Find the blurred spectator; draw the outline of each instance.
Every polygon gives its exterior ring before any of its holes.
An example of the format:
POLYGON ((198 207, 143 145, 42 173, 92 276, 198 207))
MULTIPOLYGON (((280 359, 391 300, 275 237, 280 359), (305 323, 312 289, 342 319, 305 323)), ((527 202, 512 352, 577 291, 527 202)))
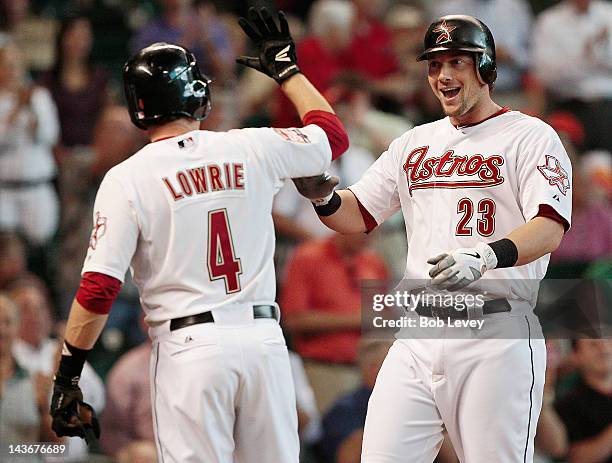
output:
POLYGON ((13 232, 0 232, 0 291, 6 290, 14 281, 27 279, 33 283, 43 285, 42 281, 36 276, 28 271, 26 267, 26 247, 24 242, 19 235, 13 232))
POLYGON ((567 429, 570 443, 568 458, 568 463, 612 463, 612 339, 579 339, 574 342, 574 350, 573 355, 576 367, 580 374, 580 383, 568 394, 559 400, 556 407, 567 429))
POLYGON ((495 85, 496 91, 516 91, 521 89, 522 75, 528 64, 529 59, 528 42, 533 17, 530 5, 527 0, 441 0, 432 11, 435 18, 450 14, 465 14, 475 16, 486 24, 492 31, 495 41, 498 75, 495 85))
POLYGON ((369 398, 376 382, 376 378, 391 344, 390 340, 364 339, 359 343, 359 366, 361 378, 361 384, 355 389, 337 399, 323 418, 323 436, 320 443, 320 452, 325 462, 350 463, 358 463, 360 460, 363 431, 369 398))
MULTIPOLYGON (((355 12, 351 3, 347 0, 318 0, 311 7, 308 23, 309 35, 296 45, 300 68, 318 90, 324 92, 332 86, 336 78, 343 72, 347 70, 343 54, 351 39, 352 24, 355 12)), ((301 122, 289 100, 278 89, 278 109, 273 121, 273 127, 284 127, 301 126, 301 122)))
MULTIPOLYGON (((63 17, 67 14, 85 16, 90 20, 93 39, 93 44, 90 57, 91 61, 107 70, 110 79, 114 84, 122 81, 123 66, 129 53, 129 43, 135 29, 144 23, 149 16, 143 11, 153 9, 152 0, 130 0, 126 1, 86 0, 70 1, 60 0, 63 5, 58 9, 64 13, 55 13, 59 17, 63 17), (138 11, 144 12, 139 23, 138 11), (139 10, 140 5, 144 10, 139 10)), ((42 0, 47 3, 51 0, 42 0)), ((113 91, 117 90, 113 86, 113 91)))
MULTIPOLYGON (((219 15, 220 19, 227 31, 229 43, 229 47, 232 51, 234 57, 247 54, 250 43, 248 38, 238 23, 237 16, 231 13, 224 12, 219 15)), ((304 27, 300 21, 289 15, 288 19, 293 38, 296 40, 301 37, 301 31, 304 27)))
MULTIPOLYGON (((6 450, 8 444, 22 444, 42 442, 62 442, 50 429, 51 421, 49 413, 49 394, 51 382, 46 380, 41 376, 32 376, 16 362, 12 354, 13 344, 17 336, 19 324, 18 307, 5 295, 0 293, 0 411, 0 445, 6 450)), ((21 456, 14 461, 40 461, 36 456, 25 460, 21 456)))
POLYGON ((353 24, 353 33, 346 57, 348 68, 369 80, 378 80, 394 73, 399 67, 392 49, 392 35, 382 20, 386 12, 389 0, 352 0, 356 12, 353 24))
POLYGON ((372 153, 371 162, 381 153, 386 150, 393 140, 399 137, 412 128, 413 124, 404 117, 382 111, 374 107, 372 89, 370 83, 362 79, 348 75, 339 78, 329 90, 326 95, 346 127, 350 137, 351 147, 359 147, 372 153))
POLYGON ((535 440, 535 448, 534 463, 548 463, 552 462, 551 458, 561 458, 566 455, 568 446, 567 432, 563 423, 557 413, 554 407, 556 382, 557 382, 557 371, 561 361, 561 355, 559 343, 555 341, 549 340, 546 342, 547 356, 545 382, 542 407, 537 426, 535 440))
POLYGON ((379 256, 366 248, 368 236, 364 234, 352 235, 334 235, 328 239, 306 242, 298 247, 288 265, 280 300, 285 328, 294 335, 295 348, 304 360, 306 372, 314 391, 319 410, 324 411, 338 395, 354 387, 360 376, 354 364, 357 356, 357 346, 360 338, 361 306, 360 281, 366 279, 385 279, 388 275, 385 264, 379 256))
MULTIPOLYGON (((95 125, 109 98, 108 75, 103 69, 93 65, 90 59, 92 44, 91 24, 86 16, 70 16, 62 21, 55 43, 55 62, 52 69, 41 77, 41 81, 51 92, 58 109, 61 131, 61 135, 56 154, 59 163, 70 162, 70 158, 78 154, 77 147, 87 147, 92 144, 95 125)), ((72 165, 68 164, 65 169, 70 169, 72 165)))
POLYGON ((424 10, 419 7, 399 4, 392 7, 388 12, 385 19, 385 23, 391 34, 391 44, 398 66, 397 71, 383 79, 375 81, 370 86, 379 99, 385 98, 384 106, 393 112, 405 114, 413 121, 425 121, 437 119, 440 112, 439 102, 433 95, 427 82, 423 77, 426 73, 426 68, 423 62, 417 62, 416 57, 421 53, 423 45, 423 38, 428 25, 424 10))
POLYGON ((538 16, 533 32, 531 66, 533 72, 546 89, 551 100, 551 109, 563 109, 574 113, 582 122, 586 130, 586 148, 591 149, 602 148, 612 152, 612 131, 609 124, 612 116, 612 6, 609 2, 598 0, 565 0, 560 3, 544 11, 538 16))
POLYGON ((132 50, 135 52, 155 42, 163 42, 176 43, 186 47, 195 54, 200 68, 203 72, 223 84, 227 83, 234 67, 234 53, 231 47, 230 36, 222 21, 218 17, 214 3, 209 0, 161 0, 162 12, 161 17, 153 20, 143 27, 134 39, 132 50))
POLYGON ((18 335, 13 347, 13 355, 18 363, 32 374, 39 372, 48 376, 53 373, 55 366, 55 356, 57 348, 57 341, 51 337, 52 329, 52 316, 48 296, 40 286, 26 280, 18 280, 7 289, 7 293, 19 308, 20 318, 20 325, 18 335))
POLYGON ((562 262, 586 263, 598 259, 612 256, 612 204, 608 198, 603 198, 596 193, 597 184, 593 179, 593 174, 589 174, 585 167, 588 163, 584 157, 575 161, 573 180, 573 198, 572 227, 566 234, 558 249, 551 256, 551 263, 555 264, 562 262))
POLYGON ((52 65, 54 53, 53 42, 57 27, 57 21, 51 18, 33 15, 30 10, 30 0, 0 0, 0 30, 9 33, 13 38, 22 55, 25 68, 30 71, 39 72, 49 69, 52 65))
POLYGON ((101 441, 103 448, 108 455, 117 456, 127 447, 137 442, 149 441, 154 444, 150 386, 149 363, 151 351, 151 342, 147 340, 137 347, 127 352, 115 364, 107 377, 107 406, 101 422, 101 441))
POLYGON ((215 110, 204 120, 200 124, 200 130, 219 131, 226 131, 234 129, 240 126, 240 110, 239 106, 243 103, 236 93, 236 88, 214 88, 215 94, 214 106, 215 110))
POLYGON ((606 201, 612 204, 612 153, 602 150, 593 150, 585 153, 581 159, 582 167, 591 185, 591 192, 595 200, 606 201))
POLYGON ((319 439, 321 434, 321 421, 320 414, 317 407, 313 391, 308 381, 301 358, 295 352, 289 351, 289 358, 296 395, 298 422, 298 429, 300 440, 300 463, 307 463, 314 461, 313 446, 319 439))
POLYGON ((58 130, 57 112, 51 97, 46 89, 31 84, 26 75, 18 48, 9 40, 0 38, 0 212, 0 230, 14 230, 22 232, 31 245, 43 246, 51 239, 57 229, 59 210, 57 197, 51 183, 56 171, 51 148, 57 142, 58 130))

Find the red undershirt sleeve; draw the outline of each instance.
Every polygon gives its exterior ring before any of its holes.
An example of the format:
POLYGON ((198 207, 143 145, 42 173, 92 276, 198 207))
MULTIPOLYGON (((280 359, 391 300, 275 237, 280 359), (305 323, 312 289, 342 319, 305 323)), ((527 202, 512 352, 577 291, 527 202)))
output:
POLYGON ((378 225, 375 219, 350 189, 349 189, 356 199, 358 204, 359 210, 366 226, 366 233, 369 233, 377 227, 378 225))
POLYGON ((334 114, 326 111, 318 110, 313 110, 305 114, 303 120, 304 126, 312 124, 319 126, 326 134, 332 151, 332 161, 338 158, 349 148, 349 140, 347 132, 340 119, 334 114))
POLYGON ((570 226, 566 219, 561 216, 553 207, 547 204, 540 204, 538 210, 536 217, 545 217, 557 222, 563 225, 565 233, 569 230, 570 226))
POLYGON ((97 272, 87 272, 83 274, 79 288, 76 295, 76 299, 82 307, 91 312, 98 314, 108 314, 114 301, 119 293, 121 286, 121 282, 116 278, 97 272))

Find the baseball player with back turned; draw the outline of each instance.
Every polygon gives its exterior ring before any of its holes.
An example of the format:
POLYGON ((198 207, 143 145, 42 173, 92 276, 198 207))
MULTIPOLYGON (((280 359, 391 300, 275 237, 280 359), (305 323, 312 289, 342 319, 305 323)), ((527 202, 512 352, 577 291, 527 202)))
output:
POLYGON ((90 406, 84 404, 78 381, 86 357, 98 337, 129 266, 137 286, 153 343, 150 373, 154 430, 159 462, 245 463, 298 463, 299 448, 296 403, 287 350, 279 324, 279 309, 275 303, 274 232, 271 213, 273 197, 287 178, 307 177, 295 181, 300 192, 311 198, 319 198, 318 177, 348 146, 348 137, 334 111, 298 69, 294 45, 284 15, 279 13, 280 28, 267 10, 249 10, 249 21, 241 17, 240 24, 259 50, 257 57, 240 57, 237 61, 273 77, 296 107, 305 127, 280 129, 263 128, 213 132, 197 130, 211 108, 208 79, 200 73, 194 55, 183 47, 159 42, 141 50, 124 67, 125 91, 132 123, 147 131, 152 142, 107 173, 98 191, 94 208, 94 225, 80 285, 69 316, 62 356, 55 378, 51 409, 56 434, 87 437, 100 432, 90 406))
POLYGON ((455 15, 443 17, 431 24, 424 38, 424 50, 418 59, 428 61, 428 80, 446 115, 444 119, 416 127, 395 140, 355 185, 319 199, 315 208, 324 224, 342 233, 367 232, 401 209, 409 235, 405 280, 424 280, 431 289, 454 292, 465 287, 486 296, 486 302, 466 310, 419 305, 413 315, 417 321, 445 321, 432 339, 417 339, 422 333, 397 338, 382 367, 369 403, 362 449, 362 463, 429 463, 434 460, 446 429, 461 463, 512 463, 532 461, 534 436, 542 400, 545 366, 545 346, 538 321, 533 313, 538 283, 545 275, 550 253, 557 248, 571 221, 571 167, 567 154, 553 129, 538 119, 498 106, 490 97, 496 73, 494 40, 488 28, 476 18, 455 15), (477 319, 485 323, 480 330, 460 325, 477 319))

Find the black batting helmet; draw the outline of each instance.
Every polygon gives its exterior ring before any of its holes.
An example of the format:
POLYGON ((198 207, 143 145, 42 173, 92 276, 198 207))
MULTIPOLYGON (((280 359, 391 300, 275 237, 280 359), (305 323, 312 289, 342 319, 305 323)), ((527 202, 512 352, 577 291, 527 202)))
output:
POLYGON ((478 77, 485 84, 493 84, 497 76, 495 48, 493 35, 487 26, 479 20, 471 16, 465 15, 448 15, 438 19, 429 26, 424 39, 424 50, 416 60, 419 61, 428 59, 429 54, 441 51, 454 50, 477 53, 476 68, 478 77))
POLYGON ((194 55, 183 47, 162 42, 150 45, 139 52, 125 64, 123 74, 125 94, 132 122, 141 129, 146 129, 153 125, 168 122, 183 117, 199 120, 205 119, 210 112, 211 106, 209 86, 210 80, 200 72, 194 55))

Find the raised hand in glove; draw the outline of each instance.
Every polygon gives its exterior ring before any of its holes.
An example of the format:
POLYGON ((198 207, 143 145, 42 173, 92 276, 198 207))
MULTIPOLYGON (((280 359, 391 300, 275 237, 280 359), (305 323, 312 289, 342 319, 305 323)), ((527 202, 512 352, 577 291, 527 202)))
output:
POLYGON ((76 436, 87 439, 88 431, 92 432, 98 439, 100 435, 100 427, 93 408, 88 404, 84 402, 82 392, 78 385, 78 381, 79 377, 70 378, 57 373, 54 380, 54 385, 50 411, 52 418, 52 428, 58 437, 67 436, 76 436))
POLYGON ((432 277, 431 284, 439 289, 443 289, 454 291, 461 289, 481 278, 486 271, 496 268, 497 264, 497 258, 492 248, 488 245, 482 242, 477 244, 475 248, 460 248, 448 253, 444 253, 430 259, 426 262, 433 265, 429 272, 430 277, 432 277))
POLYGON ((259 50, 259 57, 241 56, 235 60, 241 64, 255 69, 274 79, 279 85, 291 76, 300 72, 298 67, 295 44, 290 34, 287 19, 281 10, 278 14, 280 29, 276 24, 269 11, 264 7, 258 11, 252 6, 248 11, 248 20, 242 17, 237 21, 259 50))
POLYGON ((324 173, 319 175, 308 177, 301 177, 292 179, 299 193, 303 196, 312 201, 315 205, 319 206, 327 204, 339 182, 339 178, 328 173, 324 173))

